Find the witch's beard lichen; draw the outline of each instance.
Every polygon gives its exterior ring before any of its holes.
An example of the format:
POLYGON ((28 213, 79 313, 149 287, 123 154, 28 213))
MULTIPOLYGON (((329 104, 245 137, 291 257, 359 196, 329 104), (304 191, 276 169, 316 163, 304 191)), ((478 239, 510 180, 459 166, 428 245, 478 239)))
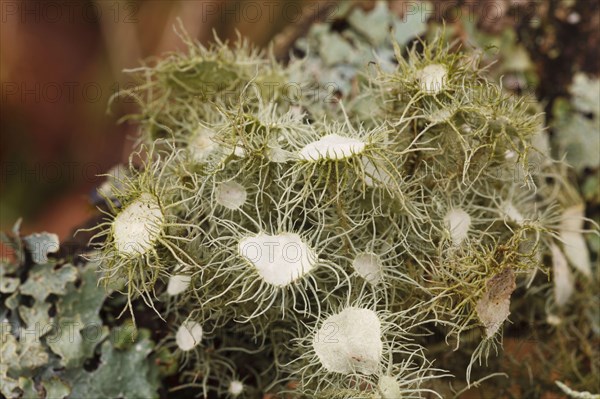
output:
POLYGON ((178 274, 170 277, 168 282, 167 289, 167 294, 170 296, 175 296, 181 294, 187 290, 191 283, 191 276, 182 274, 178 274))
POLYGON ((372 253, 362 253, 357 255, 353 261, 352 264, 354 268, 359 274, 363 278, 370 283, 374 285, 378 284, 381 280, 382 277, 381 262, 378 256, 372 253))
POLYGON ((242 382, 238 380, 234 380, 232 381, 231 381, 228 387, 227 393, 233 396, 234 397, 241 395, 244 390, 244 386, 242 382))
POLYGON ((308 144, 300 150, 299 157, 305 161, 334 160, 341 160, 361 153, 364 151, 366 144, 359 140, 353 138, 340 136, 336 134, 330 134, 323 137, 319 140, 308 144))
POLYGON ((445 215, 444 221, 449 232, 453 245, 460 245, 467 237, 471 224, 471 217, 464 210, 460 209, 452 209, 445 215))
POLYGON ((189 351, 195 347, 200 344, 203 336, 203 328, 199 323, 191 321, 185 321, 179 328, 176 334, 176 342, 179 348, 183 351, 189 351))
POLYGON ((313 348, 323 367, 328 371, 347 375, 357 373, 370 375, 377 373, 382 358, 383 346, 381 324, 377 314, 372 310, 354 307, 349 307, 339 313, 329 316, 322 324, 313 339, 313 348))
POLYGON ((232 210, 236 210, 242 207, 246 201, 247 197, 247 192, 244 186, 238 183, 233 181, 228 181, 220 184, 217 188, 215 193, 216 197, 215 199, 217 203, 223 206, 228 209, 232 210))
POLYGON ((423 68, 420 72, 420 82, 421 90, 429 94, 436 94, 440 92, 444 89, 446 82, 447 74, 447 70, 445 66, 438 64, 432 64, 423 68))
POLYGON ((395 377, 389 376, 381 376, 379 379, 378 388, 382 399, 398 399, 402 398, 402 392, 400 386, 398 382, 395 377))
POLYGON ((213 139, 215 133, 207 129, 201 129, 190 141, 189 149, 193 158, 195 162, 205 162, 213 152, 219 148, 219 146, 213 139))
POLYGON ((161 233, 164 222, 164 216, 161 208, 155 196, 148 193, 144 193, 124 208, 115 218, 112 225, 114 244, 119 254, 126 256, 142 255, 150 251, 161 233))
POLYGON ((315 253, 302 239, 297 233, 281 233, 277 235, 270 235, 261 233, 255 236, 247 237, 239 242, 238 248, 239 254, 250 262, 264 281, 275 286, 286 286, 299 279, 314 269, 317 265, 317 257, 315 253))

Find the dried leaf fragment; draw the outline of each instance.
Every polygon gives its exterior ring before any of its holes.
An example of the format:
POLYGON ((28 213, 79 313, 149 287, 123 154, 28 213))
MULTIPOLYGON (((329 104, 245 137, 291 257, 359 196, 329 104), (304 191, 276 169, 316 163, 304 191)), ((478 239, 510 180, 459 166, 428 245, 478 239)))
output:
POLYGON ((486 283, 487 289, 482 298, 478 300, 476 307, 478 317, 485 327, 486 337, 490 338, 497 332, 502 324, 510 314, 510 297, 512 293, 516 288, 516 279, 512 269, 506 267, 503 271, 493 277, 486 283))

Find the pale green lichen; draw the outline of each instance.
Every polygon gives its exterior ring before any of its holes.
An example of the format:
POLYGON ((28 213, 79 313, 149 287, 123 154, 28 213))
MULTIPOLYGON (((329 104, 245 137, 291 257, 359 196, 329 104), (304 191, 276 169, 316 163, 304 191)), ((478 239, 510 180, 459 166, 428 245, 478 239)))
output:
MULTIPOLYGON (((407 47, 360 29, 355 12, 351 18, 352 40, 318 25, 306 42, 321 44, 322 59, 293 59, 285 66, 241 41, 232 47, 220 42, 206 48, 184 37, 189 52, 174 54, 136 71, 143 83, 125 93, 139 101, 141 141, 149 151, 141 168, 131 166, 128 174, 110 189, 106 222, 98 227, 99 255, 106 282, 121 282, 133 315, 132 302, 139 297, 178 327, 165 338, 165 347, 174 350, 185 371, 180 374, 183 386, 232 397, 254 393, 289 393, 321 398, 390 398, 436 395, 434 381, 445 374, 432 366, 424 347, 438 338, 438 351, 449 351, 474 343, 464 377, 470 382, 473 368, 501 347, 503 328, 510 314, 511 296, 524 277, 549 272, 546 255, 554 254, 557 277, 565 276, 565 258, 589 278, 591 271, 584 241, 581 210, 572 218, 578 200, 560 168, 538 144, 543 122, 537 105, 506 93, 498 82, 488 81, 476 57, 456 51, 439 37, 407 47), (335 92, 336 101, 326 101, 314 93, 325 88, 326 78, 315 71, 315 65, 325 65, 343 84, 335 92), (361 53, 364 62, 346 57, 361 37, 378 48, 373 56, 361 53), (351 83, 339 74, 342 61, 350 71, 351 83), (243 368, 254 384, 238 379, 243 368), (256 354, 253 364, 248 366, 247 353, 256 354), (291 83, 301 90, 289 97, 291 83)), ((564 306, 572 294, 569 281, 557 283, 556 303, 564 306)), ((386 7, 379 2, 370 17, 388 27, 396 24, 381 12, 386 7)))

